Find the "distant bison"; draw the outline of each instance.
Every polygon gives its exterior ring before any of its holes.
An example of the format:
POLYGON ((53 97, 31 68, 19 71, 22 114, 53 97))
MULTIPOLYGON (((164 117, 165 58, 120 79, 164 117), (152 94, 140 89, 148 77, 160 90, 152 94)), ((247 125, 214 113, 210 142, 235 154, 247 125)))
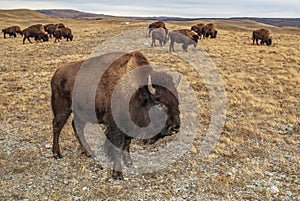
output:
POLYGON ((186 52, 189 45, 194 45, 194 47, 196 47, 198 42, 199 37, 197 33, 188 29, 180 29, 182 30, 171 31, 169 34, 170 43, 169 50, 171 52, 175 52, 174 47, 174 43, 183 43, 182 48, 186 52))
POLYGON ((196 25, 193 25, 191 28, 191 30, 192 30, 196 32, 199 36, 200 40, 203 36, 204 38, 204 30, 205 24, 201 23, 200 23, 196 25))
POLYGON ((253 31, 252 37, 253 41, 253 46, 255 41, 256 41, 257 46, 258 44, 258 40, 261 40, 260 45, 263 45, 265 42, 267 46, 268 46, 272 44, 272 40, 270 36, 270 31, 265 29, 260 29, 253 31))
POLYGON ((54 33, 57 28, 65 28, 65 25, 61 23, 57 24, 48 24, 44 26, 45 31, 49 34, 49 36, 51 39, 54 33))
POLYGON ((217 34, 217 30, 214 28, 216 27, 215 24, 211 23, 209 23, 205 25, 203 29, 203 35, 207 38, 216 38, 217 34))
POLYGON ((12 27, 8 27, 4 29, 2 29, 2 31, 4 35, 4 39, 6 39, 6 34, 8 34, 10 38, 11 36, 16 37, 18 33, 19 34, 22 35, 22 32, 19 26, 10 26, 12 27))
POLYGON ((165 44, 167 41, 168 30, 167 29, 159 28, 155 28, 154 30, 153 28, 152 35, 152 42, 151 46, 155 46, 156 44, 155 45, 155 40, 158 40, 161 46, 165 44))
POLYGON ((160 21, 155 22, 151 23, 148 27, 149 31, 149 38, 150 36, 150 35, 153 29, 158 28, 160 28, 167 29, 165 23, 160 21))
POLYGON ((64 28, 60 28, 56 29, 54 33, 53 34, 54 38, 55 36, 55 40, 54 42, 58 41, 62 39, 62 37, 67 39, 68 42, 69 40, 72 41, 73 39, 72 30, 70 28, 66 27, 64 28))
POLYGON ((23 44, 25 44, 25 40, 27 39, 31 44, 32 42, 30 40, 31 37, 35 39, 35 41, 40 41, 40 40, 44 41, 48 41, 48 36, 44 29, 44 26, 41 24, 35 24, 37 25, 33 25, 27 28, 22 31, 23 35, 23 44))
POLYGON ((88 90, 85 90, 85 85, 89 85, 89 82, 82 80, 79 85, 81 90, 75 90, 75 85, 77 77, 83 63, 83 61, 70 63, 58 68, 51 79, 51 85, 52 93, 51 100, 52 110, 54 115, 53 122, 53 147, 52 149, 54 158, 62 158, 59 143, 59 139, 60 133, 71 113, 73 113, 74 117, 72 124, 75 133, 83 151, 88 156, 92 156, 93 154, 84 136, 84 125, 89 122, 103 124, 106 126, 105 134, 107 138, 104 145, 106 152, 113 162, 112 178, 119 180, 123 179, 121 159, 128 166, 132 165, 132 161, 129 148, 131 143, 132 138, 144 139, 144 143, 149 144, 154 143, 161 138, 178 133, 180 128, 180 116, 178 96, 176 88, 178 82, 174 83, 172 77, 164 72, 155 71, 141 52, 137 51, 126 54, 122 54, 112 53, 93 58, 84 62, 98 65, 87 65, 82 67, 92 73, 95 71, 94 67, 100 68, 108 64, 109 65, 102 77, 93 96, 93 107, 92 111, 96 113, 96 118, 90 115, 89 111, 90 106, 84 97, 88 97, 88 90), (120 118, 126 122, 125 114, 129 112, 128 117, 133 123, 129 129, 139 127, 143 130, 135 135, 131 135, 118 127, 116 122, 116 117, 112 113, 112 94, 116 92, 118 97, 116 105, 114 109, 117 113, 117 119, 120 118), (126 86, 119 91, 115 92, 115 88, 125 74, 132 71, 137 72, 137 75, 130 79, 129 83, 136 83, 139 85, 134 94, 129 98, 126 86), (167 115, 165 120, 158 118, 151 120, 149 116, 150 109, 163 112, 167 115), (146 139, 144 135, 147 135, 150 130, 157 127, 163 121, 162 129, 155 135, 146 139), (126 104, 127 96, 130 100, 129 103, 129 108, 126 104), (144 66, 142 71, 140 66, 144 66))

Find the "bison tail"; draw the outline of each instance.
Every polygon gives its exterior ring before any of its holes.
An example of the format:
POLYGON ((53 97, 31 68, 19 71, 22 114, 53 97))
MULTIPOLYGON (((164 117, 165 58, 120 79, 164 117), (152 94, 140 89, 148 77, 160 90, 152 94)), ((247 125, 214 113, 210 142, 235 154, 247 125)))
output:
POLYGON ((254 30, 253 32, 252 37, 253 41, 255 39, 255 35, 256 35, 254 30))

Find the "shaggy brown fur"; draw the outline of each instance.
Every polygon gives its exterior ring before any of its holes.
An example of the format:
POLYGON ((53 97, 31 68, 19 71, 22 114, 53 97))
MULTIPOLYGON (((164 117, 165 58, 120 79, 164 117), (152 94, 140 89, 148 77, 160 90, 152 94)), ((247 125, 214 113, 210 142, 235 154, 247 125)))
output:
MULTIPOLYGON (((155 136, 145 141, 147 143, 154 143, 160 138, 177 133, 180 127, 179 108, 179 103, 177 97, 177 92, 172 77, 165 73, 154 71, 142 53, 138 52, 134 52, 126 55, 114 53, 92 58, 85 61, 69 63, 59 68, 54 74, 51 80, 52 97, 51 102, 54 116, 53 121, 53 156, 56 158, 62 158, 59 145, 59 137, 61 130, 72 112, 74 116, 72 124, 75 133, 83 151, 88 156, 92 156, 93 154, 83 135, 84 125, 88 122, 104 124, 107 127, 106 134, 105 150, 113 162, 113 170, 112 177, 115 179, 123 179, 121 158, 127 166, 133 164, 130 156, 129 149, 132 137, 120 130, 116 124, 114 116, 112 116, 112 95, 116 86, 124 75, 132 70, 138 70, 134 80, 130 80, 130 83, 147 83, 149 74, 156 85, 152 85, 152 92, 147 84, 141 86, 133 95, 130 99, 129 106, 129 114, 134 124, 140 127, 146 127, 150 124, 149 109, 153 107, 164 107, 168 117, 164 128, 155 136), (93 91, 86 90, 91 87, 90 81, 96 79, 91 77, 81 77, 77 74, 83 64, 82 68, 91 71, 93 76, 97 76, 94 71, 102 65, 109 65, 97 86, 96 96, 93 91), (76 78, 81 80, 79 87, 83 90, 73 90, 76 78), (87 97, 91 97, 92 107, 88 104, 87 97), (148 66, 143 70, 138 71, 140 66, 148 66), (96 118, 91 115, 91 113, 96 113, 96 118)), ((129 96, 125 88, 120 91, 116 92, 118 96, 117 105, 114 111, 117 111, 118 118, 122 119, 128 110, 124 104, 125 97, 129 96)), ((141 138, 146 133, 141 133, 135 138, 141 138)))

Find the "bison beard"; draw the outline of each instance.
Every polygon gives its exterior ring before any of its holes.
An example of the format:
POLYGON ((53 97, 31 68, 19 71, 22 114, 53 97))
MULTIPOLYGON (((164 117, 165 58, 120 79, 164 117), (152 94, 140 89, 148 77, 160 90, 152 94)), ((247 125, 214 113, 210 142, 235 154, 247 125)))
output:
MULTIPOLYGON (((59 146, 59 134, 72 111, 74 114, 72 125, 83 151, 88 156, 92 156, 93 154, 85 139, 83 132, 84 125, 88 122, 105 124, 106 128, 106 133, 105 149, 107 154, 113 162, 113 166, 112 177, 119 180, 123 178, 121 160, 122 158, 126 166, 130 166, 132 162, 129 151, 131 141, 132 137, 142 139, 146 137, 148 133, 141 133, 135 136, 125 132, 118 127, 112 112, 112 95, 115 88, 125 74, 136 69, 139 73, 135 80, 130 80, 130 82, 147 83, 140 86, 130 99, 129 106, 129 111, 130 117, 133 123, 140 128, 147 127, 149 124, 154 125, 161 123, 161 119, 157 118, 152 123, 149 114, 149 110, 156 107, 156 110, 165 112, 166 116, 165 124, 159 133, 151 137, 144 140, 148 144, 154 143, 160 138, 177 133, 180 127, 179 106, 176 87, 171 76, 163 72, 154 71, 142 53, 138 52, 123 55, 116 60, 112 56, 111 63, 104 73, 101 80, 98 84, 95 99, 95 104, 94 108, 96 113, 97 119, 90 119, 90 113, 86 113, 88 106, 82 101, 77 99, 71 100, 75 97, 72 93, 77 75, 83 63, 84 62, 74 62, 61 67, 56 71, 51 80, 52 96, 51 102, 54 116, 53 121, 53 155, 56 159, 62 157, 59 146), (74 108, 74 105, 80 105, 80 112, 74 108), (138 71, 140 66, 145 66, 146 70, 138 71)), ((118 118, 122 119, 124 112, 124 97, 126 97, 126 91, 121 91, 118 95, 119 98, 118 103, 119 107, 113 109, 117 110, 118 118)), ((101 61, 106 60, 110 60, 111 53, 94 59, 101 61)), ((85 91, 76 91, 80 97, 84 97, 85 91)), ((89 66, 84 67, 89 68, 89 66)))

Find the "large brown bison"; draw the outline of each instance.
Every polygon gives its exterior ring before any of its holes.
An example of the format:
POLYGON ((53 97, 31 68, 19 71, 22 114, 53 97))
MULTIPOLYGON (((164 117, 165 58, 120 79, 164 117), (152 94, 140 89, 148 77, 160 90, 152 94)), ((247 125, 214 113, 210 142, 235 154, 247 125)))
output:
POLYGON ((160 28, 167 29, 165 23, 160 21, 157 21, 152 23, 148 26, 149 34, 149 38, 150 36, 150 35, 153 29, 158 28, 160 28))
POLYGON ((55 41, 54 42, 58 41, 62 39, 62 37, 66 38, 68 42, 69 40, 72 41, 73 39, 72 30, 70 28, 66 27, 64 28, 58 28, 54 31, 53 36, 55 37, 55 41))
POLYGON ((189 45, 194 45, 194 47, 196 47, 198 42, 199 37, 198 34, 191 30, 187 29, 182 29, 180 30, 171 31, 169 34, 170 43, 169 50, 171 52, 175 52, 174 47, 175 42, 178 43, 182 43, 182 49, 186 52, 189 45))
POLYGON ((25 44, 25 40, 27 39, 31 44, 32 42, 30 40, 31 37, 35 39, 35 41, 40 41, 40 40, 44 41, 48 41, 48 36, 44 29, 44 26, 41 24, 35 24, 37 25, 33 25, 27 28, 22 31, 23 35, 23 44, 25 44))
POLYGON ((8 34, 10 38, 11 36, 16 37, 18 33, 19 34, 22 35, 22 32, 19 26, 12 26, 8 27, 4 29, 2 29, 2 31, 4 35, 4 39, 6 39, 6 34, 8 34))
POLYGON ((215 24, 211 23, 209 23, 205 25, 203 29, 203 33, 204 37, 209 38, 209 37, 212 38, 216 38, 217 34, 217 30, 214 28, 216 27, 215 24))
POLYGON ((178 94, 174 83, 172 77, 166 73, 153 70, 146 58, 141 52, 137 51, 128 54, 112 53, 92 58, 85 61, 69 63, 57 69, 51 80, 52 95, 51 100, 52 108, 54 116, 53 121, 53 154, 54 158, 60 158, 62 157, 59 145, 59 137, 61 130, 72 112, 74 116, 72 124, 75 133, 83 151, 87 156, 92 156, 93 153, 86 141, 83 133, 84 125, 88 122, 103 124, 106 126, 106 141, 104 145, 107 154, 113 162, 112 178, 119 180, 123 179, 121 160, 122 158, 126 166, 132 165, 129 149, 132 138, 140 138, 148 134, 142 132, 135 136, 125 132, 117 126, 116 119, 121 118, 122 123, 127 121, 122 119, 127 112, 135 127, 143 128, 152 125, 156 125, 156 121, 162 122, 158 119, 154 119, 154 123, 150 121, 149 110, 155 108, 160 111, 164 111, 167 117, 158 133, 143 141, 147 144, 151 144, 156 142, 160 138, 177 133, 180 127, 178 94), (85 83, 92 79, 91 77, 82 76, 83 81, 79 85, 79 90, 74 90, 76 79, 82 79, 77 77, 80 69, 83 68, 90 72, 93 76, 96 68, 98 69, 105 65, 109 66, 104 73, 92 96, 92 110, 87 101, 87 89, 92 85, 85 83), (137 75, 127 83, 142 83, 130 98, 129 107, 125 103, 128 97, 127 87, 121 88, 119 92, 114 92, 116 86, 124 75, 132 70, 136 71, 137 75), (113 92, 117 94, 118 98, 114 108, 112 108, 112 100, 113 92), (87 112, 91 110, 95 113, 94 118, 87 112), (117 117, 113 115, 113 111, 117 111, 117 117), (81 66, 89 62, 92 65, 85 65, 81 66))
POLYGON ((155 45, 155 40, 158 40, 161 46, 165 44, 167 41, 168 30, 167 29, 159 28, 155 28, 154 30, 153 28, 152 35, 152 41, 151 46, 155 46, 156 44, 155 45))
POLYGON ((253 46, 255 41, 256 41, 257 46, 258 44, 258 40, 261 40, 260 44, 263 45, 265 42, 267 46, 268 46, 272 44, 272 40, 270 36, 270 31, 265 29, 260 29, 253 31, 252 37, 253 41, 253 46))

